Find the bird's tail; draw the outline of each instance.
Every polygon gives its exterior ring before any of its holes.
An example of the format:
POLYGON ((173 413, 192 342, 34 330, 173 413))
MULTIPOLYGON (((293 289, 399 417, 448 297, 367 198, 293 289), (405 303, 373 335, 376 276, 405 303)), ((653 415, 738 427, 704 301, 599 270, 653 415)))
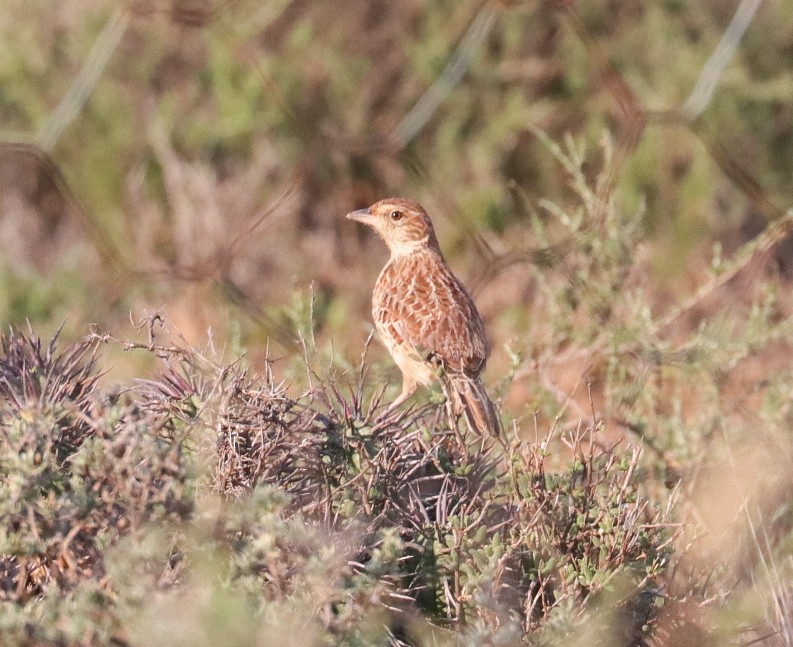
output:
POLYGON ((455 416, 464 415, 468 426, 479 435, 487 434, 497 438, 501 431, 501 425, 497 410, 488 395, 479 377, 473 378, 463 375, 449 375, 448 380, 448 388, 455 416))

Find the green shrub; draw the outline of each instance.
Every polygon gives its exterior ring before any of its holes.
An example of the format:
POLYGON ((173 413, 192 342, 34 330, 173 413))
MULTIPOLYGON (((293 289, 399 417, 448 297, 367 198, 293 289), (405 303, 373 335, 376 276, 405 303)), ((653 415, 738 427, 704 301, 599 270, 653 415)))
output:
POLYGON ((6 635, 37 644, 261 644, 296 621, 309 624, 315 644, 427 644, 428 636, 462 643, 476 636, 508 642, 547 626, 575 627, 586 615, 589 601, 618 590, 618 604, 631 610, 629 634, 642 636, 653 619, 653 588, 668 563, 670 534, 661 513, 639 494, 634 476, 639 454, 598 448, 596 427, 565 433, 574 464, 566 471, 551 474, 545 466, 549 440, 535 447, 516 440, 505 447, 468 436, 445 418, 443 405, 431 404, 385 420, 362 403, 366 372, 348 396, 326 381, 293 399, 271 374, 255 375, 238 363, 216 364, 188 348, 150 347, 149 351, 165 359, 165 372, 122 393, 97 387, 95 336, 58 351, 54 340, 44 351, 39 341, 15 332, 3 340, 2 375, 2 476, 0 564, 6 635), (243 628, 235 618, 250 618, 243 628))

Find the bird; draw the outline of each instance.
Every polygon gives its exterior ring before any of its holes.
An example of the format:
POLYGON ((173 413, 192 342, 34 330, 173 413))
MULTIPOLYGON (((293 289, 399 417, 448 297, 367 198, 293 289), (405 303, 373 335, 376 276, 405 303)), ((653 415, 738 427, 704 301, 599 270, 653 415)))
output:
POLYGON ((402 390, 383 415, 389 414, 411 396, 419 385, 429 386, 438 378, 447 397, 447 405, 455 419, 463 415, 472 431, 480 435, 499 436, 501 427, 497 412, 480 379, 491 350, 482 318, 466 288, 453 273, 442 254, 430 217, 420 203, 401 198, 385 198, 366 208, 347 213, 347 218, 373 228, 390 250, 390 258, 376 281, 372 298, 372 314, 376 330, 402 375, 402 390))

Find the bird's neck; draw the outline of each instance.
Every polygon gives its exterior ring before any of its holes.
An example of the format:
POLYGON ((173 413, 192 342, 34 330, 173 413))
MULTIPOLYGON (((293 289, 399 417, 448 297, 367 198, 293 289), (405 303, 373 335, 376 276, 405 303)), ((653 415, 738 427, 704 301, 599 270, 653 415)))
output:
POLYGON ((409 256, 416 254, 429 253, 441 254, 437 243, 432 236, 428 234, 427 236, 421 239, 408 241, 394 241, 389 246, 391 254, 391 259, 399 258, 409 256))

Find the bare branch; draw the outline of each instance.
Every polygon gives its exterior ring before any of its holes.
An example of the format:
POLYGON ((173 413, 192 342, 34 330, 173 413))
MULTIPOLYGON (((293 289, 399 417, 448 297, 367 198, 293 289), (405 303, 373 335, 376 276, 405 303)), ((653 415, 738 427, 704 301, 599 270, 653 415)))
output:
POLYGON ((709 103, 725 67, 734 54, 740 40, 749 26, 762 0, 742 0, 729 25, 701 72, 696 84, 690 95, 684 104, 682 110, 686 117, 693 121, 702 113, 709 103))
POLYGON ((472 58, 494 26, 498 11, 495 6, 485 3, 475 17, 444 70, 438 78, 419 99, 413 107, 397 126, 391 136, 399 148, 403 148, 414 139, 432 117, 438 108, 462 79, 470 64, 472 58))
POLYGON ((51 151, 65 129, 84 106, 126 30, 130 20, 129 15, 123 7, 119 7, 113 14, 98 37, 90 51, 87 59, 69 90, 36 136, 36 142, 44 151, 51 151))

